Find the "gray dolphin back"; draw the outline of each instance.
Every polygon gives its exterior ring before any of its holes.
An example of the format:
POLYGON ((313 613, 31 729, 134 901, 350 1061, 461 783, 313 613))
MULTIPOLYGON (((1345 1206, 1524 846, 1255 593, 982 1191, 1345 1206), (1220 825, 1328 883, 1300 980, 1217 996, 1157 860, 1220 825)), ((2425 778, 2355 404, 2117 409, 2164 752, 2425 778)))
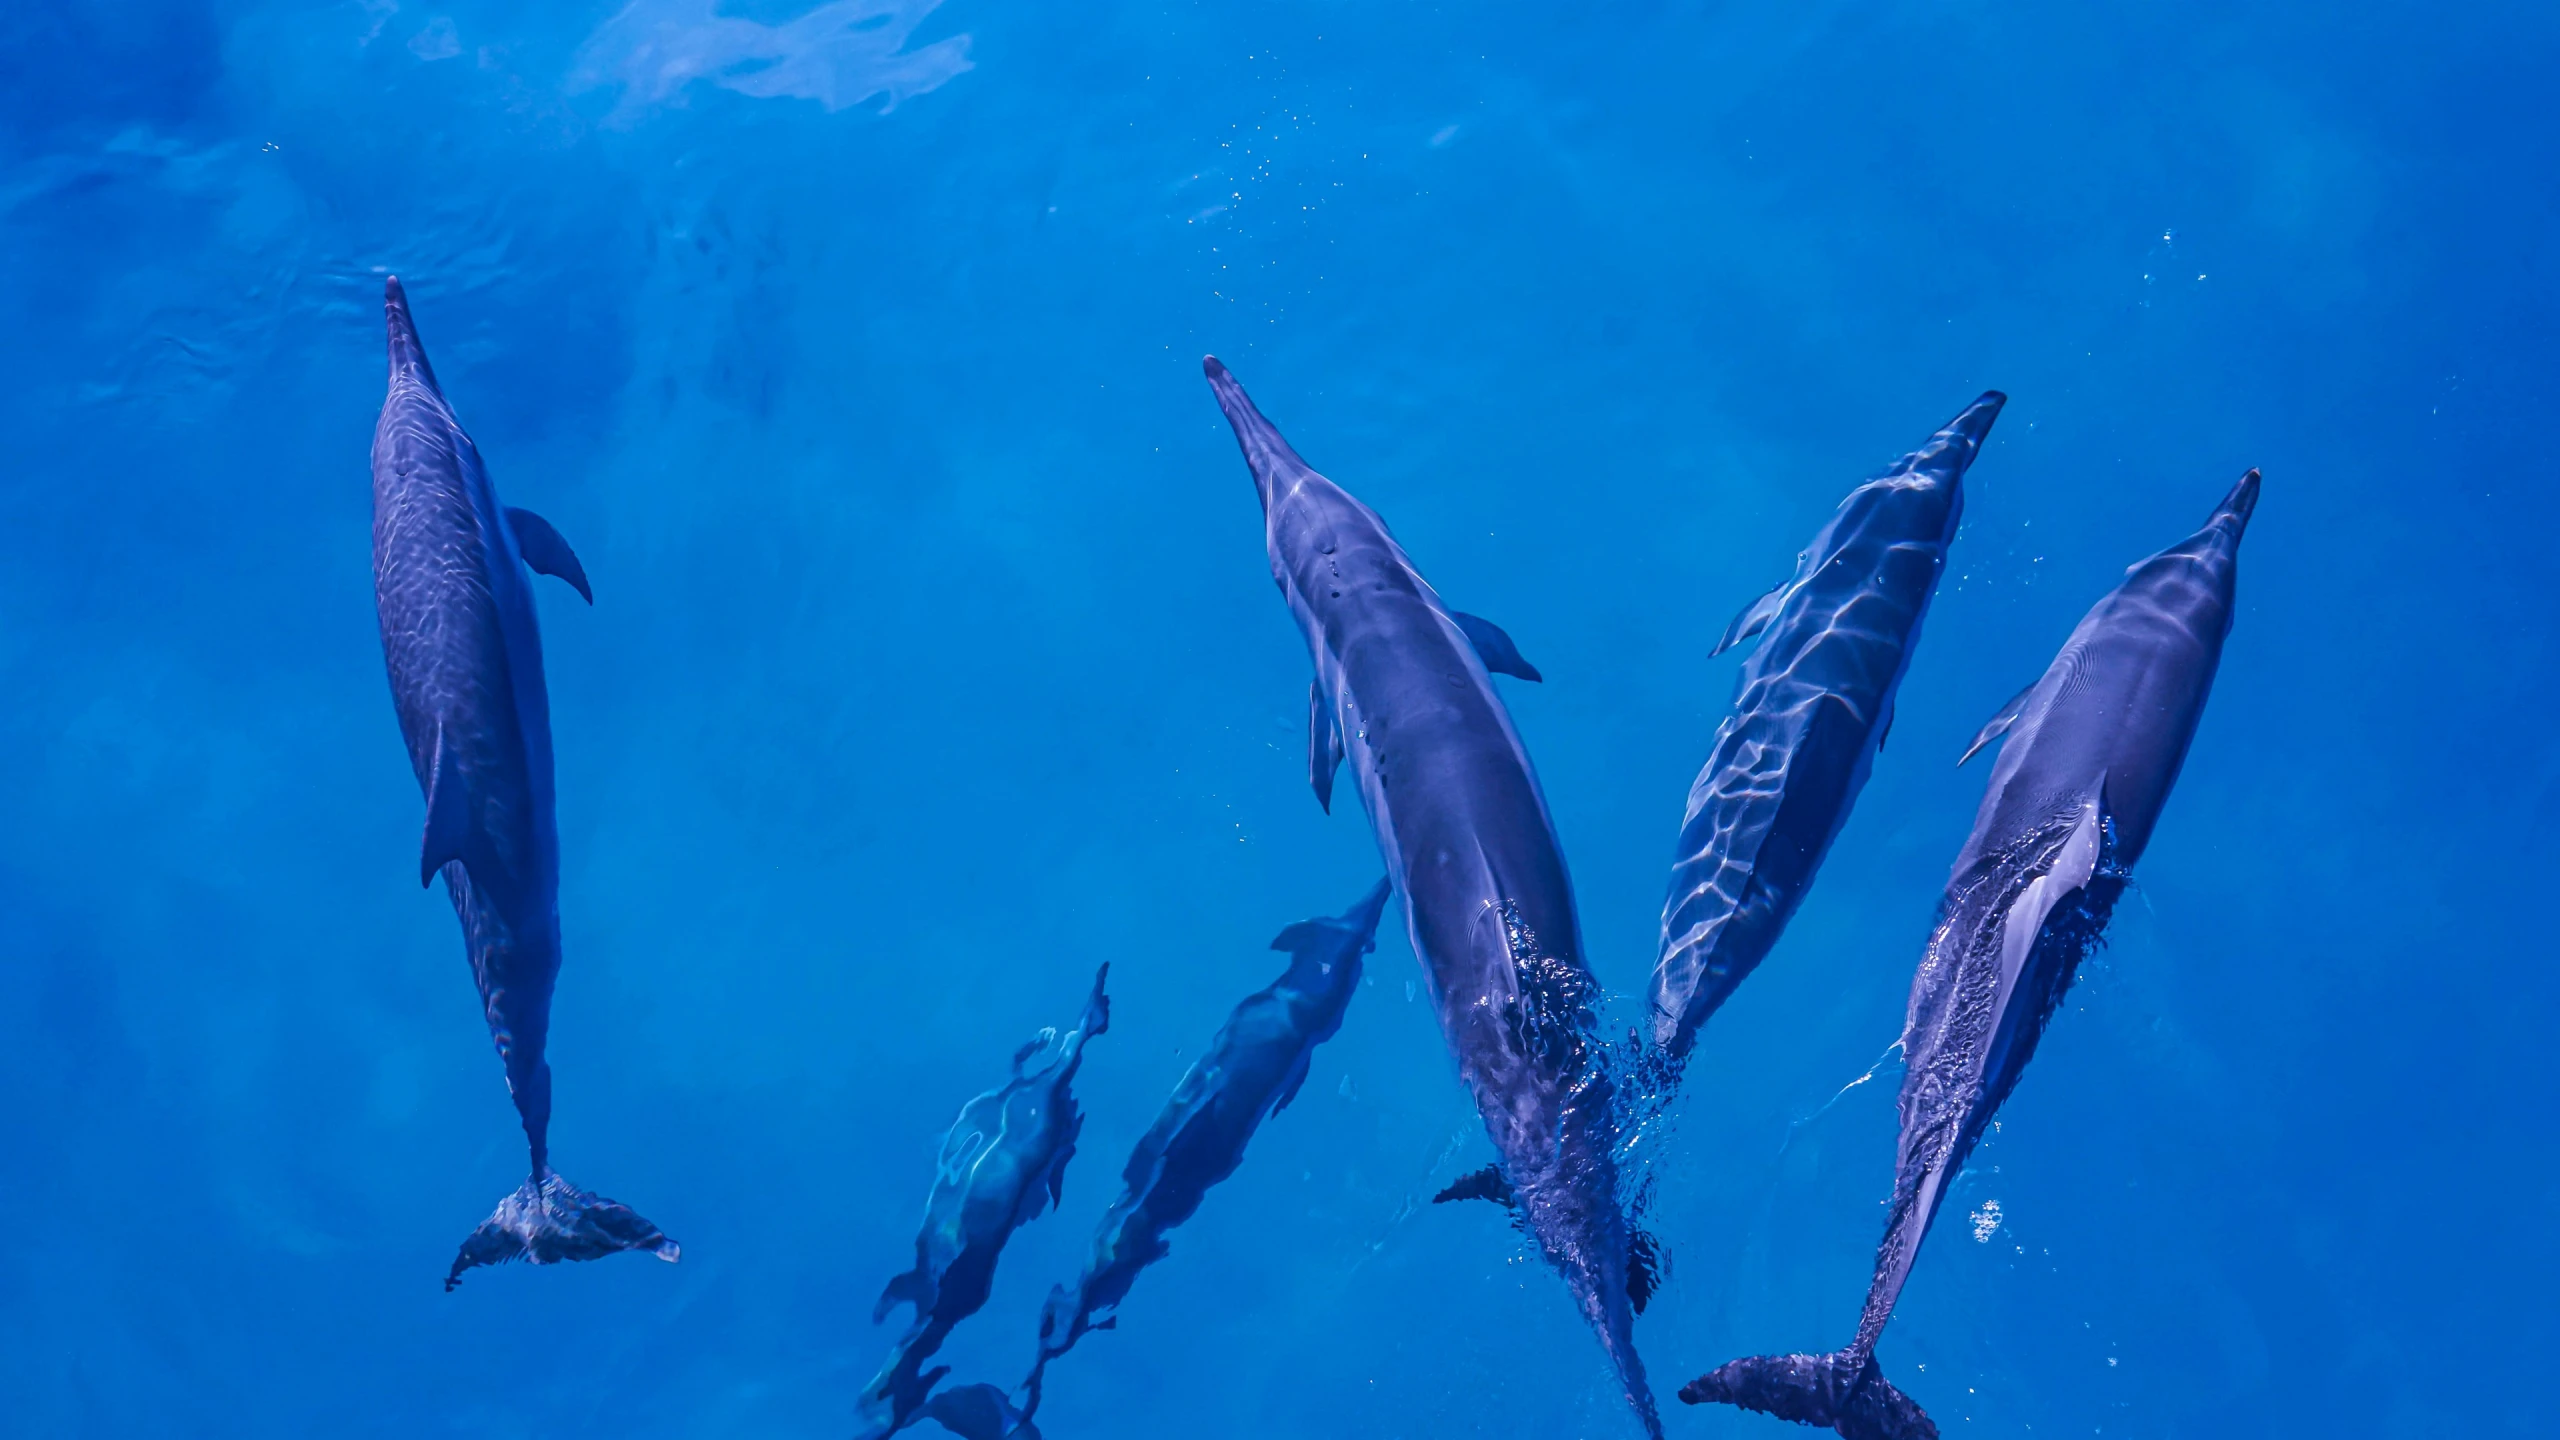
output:
POLYGON ((1878 1373, 1873 1354, 1950 1184, 2021 1075, 2082 961, 2098 942, 2181 768, 2215 678, 2234 607, 2237 550, 2258 497, 2259 475, 2247 472, 2194 536, 2138 564, 2081 621, 2044 675, 1991 719, 1967 755, 2005 736, 2005 745, 1949 884, 1910 995, 1894 1190, 1870 1288, 1851 1346, 1832 1355, 1766 1356, 1732 1362, 1683 1388, 1683 1400, 1732 1404, 1874 1440, 1913 1440, 1938 1434, 1924 1413, 1878 1373))
POLYGON ((1654 1039, 1676 1062, 1687 1057, 1700 1027, 1776 945, 1856 801, 1892 720, 1893 705, 1962 513, 1962 481, 2006 399, 1988 391, 1917 450, 1850 494, 1801 555, 1791 578, 1743 608, 1715 651, 1758 637, 1759 645, 1743 664, 1733 705, 1689 794, 1663 912, 1651 1002, 1654 1039))

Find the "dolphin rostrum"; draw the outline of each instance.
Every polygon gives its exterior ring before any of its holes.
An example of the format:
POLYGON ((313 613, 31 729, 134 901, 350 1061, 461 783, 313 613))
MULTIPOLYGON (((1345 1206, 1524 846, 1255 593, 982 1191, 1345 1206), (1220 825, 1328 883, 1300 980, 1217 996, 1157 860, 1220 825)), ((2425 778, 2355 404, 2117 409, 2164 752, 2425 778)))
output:
POLYGON ((1682 1388, 1683 1401, 1725 1403, 1835 1430, 1851 1440, 1913 1440, 1938 1434, 1920 1407, 1882 1377, 1872 1355, 1948 1185, 2015 1084, 2084 956, 2098 941, 2179 773, 2208 696, 2233 616, 2237 550, 2259 494, 2259 473, 2243 476, 2197 534, 2141 563, 2081 621, 2048 670, 1985 725, 1964 758, 2007 734, 1971 835, 1957 861, 1909 998, 1895 1185, 1871 1288, 1852 1345, 1837 1354, 1760 1357, 1732 1362, 1682 1388))
POLYGON ((1305 1081, 1314 1049, 1335 1034, 1356 988, 1391 888, 1384 880, 1342 916, 1312 919, 1287 926, 1271 945, 1293 957, 1283 976, 1238 1004, 1205 1053, 1187 1072, 1124 1168, 1124 1188, 1098 1227, 1087 1266, 1077 1284, 1053 1289, 1041 1316, 1038 1359, 1025 1385, 1025 1414, 1036 1413, 1044 1368, 1090 1331, 1112 1327, 1115 1319, 1094 1317, 1117 1309, 1144 1268, 1170 1253, 1166 1234, 1195 1214, 1209 1189, 1234 1173, 1261 1122, 1289 1105, 1305 1081))
MULTIPOLYGON (((875 1324, 901 1303, 913 1307, 912 1322, 862 1396, 858 1437, 881 1440, 928 1414, 963 1434, 975 1413, 969 1402, 982 1390, 1002 1400, 991 1386, 927 1397, 949 1367, 921 1370, 955 1326, 987 1303, 999 1255, 1014 1231, 1060 1200, 1065 1168, 1073 1154, 1083 1119, 1070 1090, 1087 1044, 1108 1029, 1107 964, 1099 970, 1076 1027, 1064 1033, 1046 1028, 1015 1052, 1007 1081, 965 1103, 944 1141, 916 1248, 916 1267, 889 1281, 874 1310, 875 1324)), ((1033 1440, 1037 1431, 1011 1428, 1018 1418, 1008 1413, 985 1420, 1033 1440)))
POLYGON ((1328 809, 1336 767, 1349 758, 1445 1035, 1500 1158, 1475 1193, 1510 1199, 1605 1349, 1647 1434, 1659 1435, 1659 1420, 1632 1337, 1632 1317, 1652 1270, 1639 1262, 1617 1182, 1615 1092, 1589 1010, 1599 987, 1582 960, 1579 923, 1563 856, 1529 758, 1489 675, 1540 678, 1499 627, 1445 607, 1373 511, 1304 462, 1212 356, 1203 367, 1246 458, 1264 509, 1270 570, 1304 635, 1317 673, 1310 692, 1310 782, 1328 809))
POLYGON ((553 757, 540 641, 529 571, 560 577, 592 603, 587 577, 567 542, 538 514, 500 506, 479 454, 445 399, 418 339, 401 284, 393 277, 385 285, 390 382, 372 448, 374 570, 381 635, 400 728, 427 808, 420 867, 422 885, 441 873, 458 916, 489 1027, 530 1147, 530 1177, 463 1243, 445 1282, 450 1291, 473 1266, 520 1260, 543 1264, 642 1249, 674 1262, 680 1247, 631 1209, 577 1188, 549 1168, 547 1142, 553 1088, 545 1051, 551 1000, 561 958, 553 757))
POLYGON ((1689 794, 1664 910, 1651 1004, 1655 1040, 1676 1066, 1690 1051, 1699 1028, 1772 949, 1809 887, 1861 791, 1893 719, 1894 702, 1962 513, 1962 480, 2006 397, 1989 391, 1915 451, 1851 493, 1798 558, 1793 576, 1743 608, 1711 655, 1762 635, 1740 672, 1733 705, 1689 794))

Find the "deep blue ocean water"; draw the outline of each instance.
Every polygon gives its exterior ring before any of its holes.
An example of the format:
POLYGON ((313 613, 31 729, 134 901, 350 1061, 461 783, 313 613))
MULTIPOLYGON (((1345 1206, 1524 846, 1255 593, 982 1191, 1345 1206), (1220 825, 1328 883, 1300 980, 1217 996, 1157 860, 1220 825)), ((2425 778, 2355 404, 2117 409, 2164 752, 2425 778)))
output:
MULTIPOLYGON (((2184 778, 2117 921, 1933 1235, 1881 1359, 1952 1435, 2537 1435, 2551 1423, 2532 1375, 2554 1347, 2551 884, 2560 801, 2553 576, 2559 14, 2544 6, 1923 3, 1239 4, 682 0, 566 4, 31 0, 0 20, 0 736, 11 759, 0 870, 11 940, 0 1018, 0 1404, 22 1436, 838 1436, 890 1338, 870 1302, 906 1264, 941 1130, 1110 961, 1117 1009, 1078 1081, 1089 1119, 1062 1209, 1014 1239, 992 1303, 945 1352, 964 1378, 1017 1379, 1047 1286, 1072 1275, 1130 1144, 1234 1002, 1279 971, 1271 933, 1354 900, 1380 868, 1355 805, 1320 814, 1304 777, 1305 651, 1268 579, 1254 494, 1197 366, 1214 349, 1312 461, 1378 507, 1450 602, 1504 624, 1548 679, 1506 688, 1574 867, 1593 964, 1634 1021, 1684 793, 1730 694, 1736 660, 1706 652, 1850 488, 1991 386, 2014 397, 1970 479, 1967 519, 1871 785, 1783 945, 1710 1026, 1653 1175, 1672 1278, 1637 1332, 1677 1436, 1811 1433, 1669 1400, 1679 1381, 1736 1355, 1845 1343, 1879 1231, 1895 1133, 1887 1045, 1984 772, 1952 759, 2129 563, 2189 532, 2242 468, 2265 468, 2232 643, 2184 778), (393 272, 506 500, 546 513, 584 556, 595 608, 544 581, 569 947, 553 1027, 559 1167, 680 1237, 685 1259, 483 1271, 447 1296, 442 1267, 524 1163, 447 903, 415 884, 421 806, 388 705, 370 592, 366 450, 384 387, 380 277, 393 272)), ((1050 1373, 1051 1436, 1629 1436, 1636 1430, 1563 1288, 1491 1207, 1415 1205, 1489 1156, 1392 919, 1341 1036, 1121 1314, 1050 1373)))

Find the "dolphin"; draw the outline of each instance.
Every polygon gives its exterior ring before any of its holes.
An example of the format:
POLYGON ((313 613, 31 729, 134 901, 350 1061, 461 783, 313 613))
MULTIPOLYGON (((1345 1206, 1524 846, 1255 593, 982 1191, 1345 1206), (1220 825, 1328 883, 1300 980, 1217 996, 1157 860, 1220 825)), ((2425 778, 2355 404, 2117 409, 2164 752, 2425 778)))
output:
POLYGON ((1087 1044, 1108 1029, 1107 964, 1100 968, 1076 1027, 1064 1033, 1046 1028, 1016 1051, 1008 1080, 966 1102, 944 1140, 916 1247, 916 1267, 888 1282, 874 1310, 876 1324, 902 1303, 913 1307, 912 1322, 862 1396, 858 1435, 864 1440, 881 1440, 930 1413, 951 1429, 972 1421, 974 1388, 927 1398, 949 1367, 919 1373, 955 1326, 986 1304, 1000 1254, 1012 1233, 1061 1199, 1064 1171, 1073 1154, 1083 1119, 1070 1090, 1087 1044))
POLYGON ((1732 1362, 1682 1388, 1684 1402, 1719 1402, 1831 1429, 1851 1440, 1921 1440, 1938 1432, 1918 1405, 1882 1377, 1872 1355, 1949 1183, 2017 1081, 2083 958, 2098 941, 2178 775, 2204 708, 2233 618, 2237 550, 2259 494, 2260 474, 2252 469, 2239 480, 2198 533, 2141 563, 2084 617, 2047 671, 1985 724, 1964 758, 2007 736, 1915 976, 1902 1043, 1907 1067, 1899 1102, 1901 1129, 1888 1225, 1853 1343, 1837 1354, 1759 1357, 1732 1362))
POLYGON ((1114 1318, 1094 1318, 1118 1307, 1143 1269, 1170 1253, 1166 1234, 1195 1214, 1209 1188, 1233 1175, 1262 1120, 1289 1106, 1308 1074, 1313 1050, 1336 1033, 1359 980, 1392 887, 1385 879, 1341 916, 1305 920, 1283 929, 1270 948, 1291 953, 1288 969, 1272 984, 1242 1000, 1201 1058, 1187 1072, 1124 1168, 1124 1188, 1098 1227, 1088 1263, 1076 1285, 1054 1287, 1041 1315, 1038 1359, 1025 1385, 1025 1414, 1036 1413, 1044 1368, 1089 1332, 1114 1326, 1114 1318))
POLYGON ((1676 1066, 1687 1057, 1699 1028, 1772 949, 1809 887, 1865 783, 1894 717, 1894 702, 1962 513, 1962 480, 2007 397, 1988 391, 1925 444, 1852 492, 1799 556, 1793 576, 1743 608, 1710 655, 1766 633, 1742 668, 1733 703, 1689 796, 1665 905, 1651 1000, 1655 1040, 1676 1066))
POLYGON ((561 578, 592 604, 589 580, 567 542, 540 515, 500 505, 478 451, 445 400, 417 335, 402 286, 395 276, 385 283, 390 384, 372 445, 373 555, 380 631, 399 724, 427 809, 420 864, 422 886, 441 873, 460 922, 485 1015, 530 1147, 530 1177, 463 1243, 444 1284, 450 1292, 470 1267, 518 1260, 546 1264, 641 1249, 675 1262, 680 1247, 634 1211, 576 1187, 549 1169, 547 1143, 553 1085, 545 1051, 552 995, 561 960, 553 757, 539 633, 529 571, 561 578))
POLYGON ((1481 1193, 1510 1198, 1609 1356, 1647 1434, 1659 1436, 1659 1420, 1632 1337, 1632 1315, 1650 1281, 1619 1197, 1614 1090, 1588 1008, 1600 990, 1582 959, 1578 918, 1562 852, 1528 756, 1490 677, 1541 678, 1506 634, 1488 621, 1447 609, 1375 513, 1299 457, 1215 357, 1203 368, 1245 456, 1264 509, 1270 570, 1305 638, 1317 673, 1310 690, 1309 780, 1328 810, 1336 768, 1349 758, 1391 881, 1404 898, 1409 933, 1445 1035, 1500 1158, 1481 1193))

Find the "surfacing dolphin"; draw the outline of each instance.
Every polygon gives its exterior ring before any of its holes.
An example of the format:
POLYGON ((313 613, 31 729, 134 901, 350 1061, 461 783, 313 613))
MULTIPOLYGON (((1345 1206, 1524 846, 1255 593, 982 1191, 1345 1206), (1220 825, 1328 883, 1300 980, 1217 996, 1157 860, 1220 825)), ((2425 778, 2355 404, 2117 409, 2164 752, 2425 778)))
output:
POLYGON ((422 886, 441 873, 460 921, 486 1017, 530 1146, 530 1176, 462 1245, 445 1282, 449 1292, 473 1266, 520 1260, 543 1264, 642 1249, 674 1262, 680 1247, 634 1211, 578 1188, 549 1169, 547 1143, 553 1085, 545 1051, 551 1000, 561 958, 553 759, 540 640, 528 570, 561 578, 593 602, 576 555, 553 527, 529 511, 501 507, 475 447, 444 398, 417 336, 400 282, 394 277, 385 284, 390 383, 372 448, 374 570, 381 635, 399 724, 428 808, 419 870, 422 886))
POLYGON ((1962 513, 1962 480, 2006 398, 1988 391, 1924 445, 1851 493, 1799 557, 1793 576, 1743 608, 1712 652, 1717 655, 1754 636, 1764 637, 1741 667, 1732 707, 1690 792, 1664 909, 1651 1004, 1655 1040, 1676 1067, 1688 1055, 1700 1027, 1775 946, 1850 813, 1893 720, 1894 702, 1962 513))
POLYGON ((1124 1188, 1098 1227, 1087 1265, 1077 1284, 1053 1288, 1040 1318, 1038 1359, 1024 1386, 1024 1414, 1036 1413, 1045 1366, 1093 1330, 1112 1328, 1116 1319, 1095 1317, 1117 1309, 1144 1268, 1170 1254, 1166 1234, 1196 1213, 1208 1189, 1234 1174, 1258 1125, 1293 1101, 1308 1073, 1313 1051, 1336 1033, 1363 971, 1391 886, 1385 879, 1343 915, 1306 920, 1286 927, 1271 945, 1292 955, 1284 975, 1238 1004, 1207 1050, 1183 1077, 1124 1168, 1124 1188))
POLYGON ((1647 1434, 1659 1436, 1659 1420, 1632 1337, 1632 1318, 1648 1268, 1633 1264, 1631 1230, 1617 1188, 1615 1095, 1588 1009, 1599 988, 1583 962, 1576 906, 1552 822, 1526 752, 1490 679, 1492 671, 1538 679, 1506 634, 1486 621, 1447 610, 1372 510, 1306 465, 1212 356, 1203 367, 1246 458, 1264 508, 1270 569, 1306 639, 1317 674, 1310 691, 1310 781, 1328 809, 1335 768, 1349 757, 1390 878, 1405 898, 1408 928, 1443 1029, 1500 1158, 1482 1193, 1508 1196, 1602 1343, 1647 1434))
POLYGON ((1083 1119, 1070 1090, 1087 1043, 1108 1029, 1107 964, 1099 970, 1077 1026, 1064 1034, 1046 1028, 1016 1052, 1007 1081, 965 1103, 944 1141, 916 1248, 916 1267, 889 1281, 874 1310, 875 1324, 901 1303, 913 1306, 913 1320, 861 1397, 858 1437, 880 1440, 930 1414, 956 1430, 978 1419, 977 1391, 993 1393, 998 1409, 986 1419, 1031 1440, 1037 1432, 1012 1430, 1013 1418, 992 1387, 970 1387, 927 1398, 949 1367, 919 1373, 956 1325, 986 1304, 999 1256, 1012 1233, 1061 1198, 1064 1171, 1072 1156, 1083 1119))
POLYGON ((1957 862, 1912 988, 1903 1045, 1907 1068, 1899 1102, 1901 1133, 1888 1225, 1859 1327, 1849 1349, 1830 1355, 1790 1355, 1736 1360, 1682 1388, 1683 1401, 1725 1403, 1835 1430, 1851 1440, 1923 1440, 1938 1433, 1919 1406, 1882 1377, 1872 1355, 1948 1185, 2015 1084, 2084 956, 2098 942, 2133 865, 2143 853, 2199 723, 2233 617, 2237 550, 2260 491, 2255 469, 2240 479, 2200 532, 2141 563, 2081 621, 2049 669, 1983 727, 1965 758, 2007 733, 1972 833, 1957 862))

